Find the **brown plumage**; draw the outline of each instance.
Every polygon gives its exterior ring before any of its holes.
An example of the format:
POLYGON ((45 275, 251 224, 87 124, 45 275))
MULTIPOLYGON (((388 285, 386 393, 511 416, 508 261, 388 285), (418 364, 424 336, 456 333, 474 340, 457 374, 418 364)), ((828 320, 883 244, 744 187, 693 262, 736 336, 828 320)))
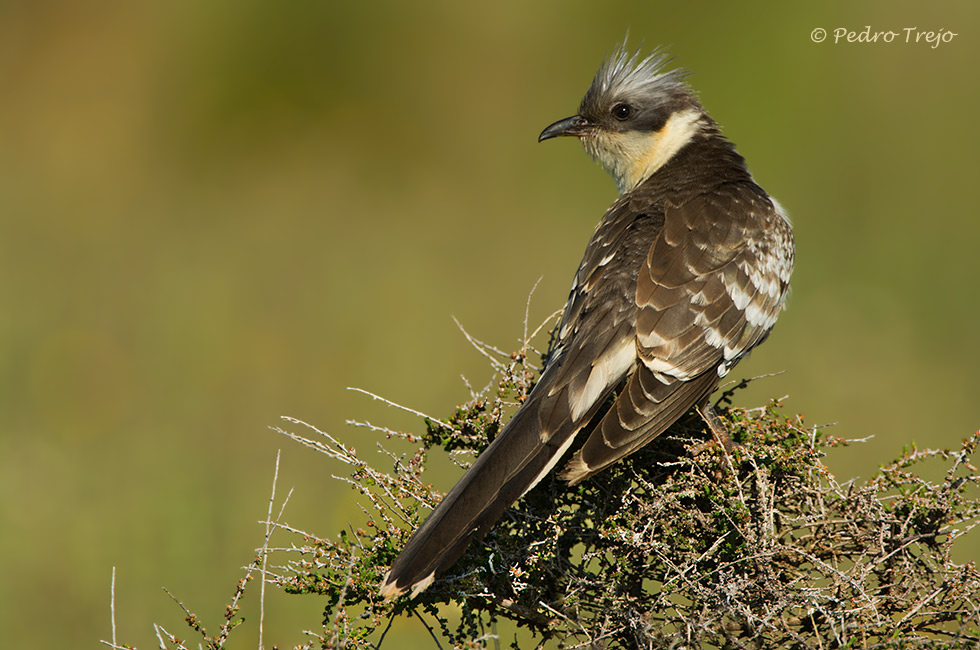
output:
POLYGON ((794 256, 792 231, 779 206, 753 181, 742 158, 709 117, 679 71, 661 72, 666 57, 657 54, 642 60, 623 47, 600 67, 577 115, 547 127, 540 140, 563 135, 579 137, 588 152, 612 174, 622 194, 598 224, 575 276, 549 365, 519 411, 414 534, 385 578, 381 593, 389 598, 411 589, 415 595, 452 564, 474 538, 482 538, 509 506, 555 467, 616 386, 624 385, 617 399, 560 474, 574 485, 645 445, 710 394, 720 380, 743 356, 766 338, 785 302, 794 256))

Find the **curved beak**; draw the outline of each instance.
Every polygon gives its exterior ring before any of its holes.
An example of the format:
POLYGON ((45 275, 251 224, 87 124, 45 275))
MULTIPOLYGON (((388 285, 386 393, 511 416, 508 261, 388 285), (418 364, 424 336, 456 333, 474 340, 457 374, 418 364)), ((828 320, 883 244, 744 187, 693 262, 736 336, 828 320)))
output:
POLYGON ((585 118, 580 115, 574 115, 551 124, 542 131, 538 138, 539 142, 552 138, 562 136, 580 136, 586 134, 592 125, 585 118))

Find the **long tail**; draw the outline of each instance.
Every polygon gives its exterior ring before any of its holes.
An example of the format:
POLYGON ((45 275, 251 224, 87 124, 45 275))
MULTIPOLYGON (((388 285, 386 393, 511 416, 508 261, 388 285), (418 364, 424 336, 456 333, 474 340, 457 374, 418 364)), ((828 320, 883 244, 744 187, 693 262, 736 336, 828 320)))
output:
MULTIPOLYGON (((449 568, 459 557, 474 538, 481 539, 503 514, 506 509, 545 476, 561 458, 573 441, 579 429, 572 422, 564 405, 551 403, 544 410, 533 394, 413 535, 386 575, 381 591, 382 597, 391 598, 412 589, 412 597, 427 588, 438 574, 449 568), (547 423, 543 421, 543 410, 550 411, 547 423)), ((554 397, 546 398, 550 402, 556 401, 554 397)))

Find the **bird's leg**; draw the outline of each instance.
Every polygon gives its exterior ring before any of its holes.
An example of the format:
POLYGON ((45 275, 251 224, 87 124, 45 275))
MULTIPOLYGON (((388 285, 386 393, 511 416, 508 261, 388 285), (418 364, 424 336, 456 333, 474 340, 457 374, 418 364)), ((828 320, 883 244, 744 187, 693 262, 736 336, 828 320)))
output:
MULTIPOLYGON (((699 406, 695 409, 705 422, 712 433, 717 442, 723 447, 726 452, 731 452, 735 444, 727 428, 722 420, 715 411, 709 399, 703 405, 699 406)), ((698 446, 692 450, 696 455, 702 451, 708 443, 698 446)))

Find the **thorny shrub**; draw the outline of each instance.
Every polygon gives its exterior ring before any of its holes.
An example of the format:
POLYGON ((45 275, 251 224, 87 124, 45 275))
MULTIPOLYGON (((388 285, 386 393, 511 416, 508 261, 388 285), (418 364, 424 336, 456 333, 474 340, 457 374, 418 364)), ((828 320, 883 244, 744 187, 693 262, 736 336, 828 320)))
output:
POLYGON ((414 529, 443 496, 423 481, 427 455, 444 450, 480 452, 500 429, 504 404, 527 394, 531 375, 524 350, 499 368, 502 374, 493 396, 477 396, 444 422, 429 418, 422 436, 385 432, 422 443, 415 455, 399 457, 389 453, 390 473, 373 468, 333 437, 316 430, 313 438, 287 434, 352 466, 346 480, 365 497, 363 527, 332 539, 307 537, 276 582, 289 592, 327 596, 322 647, 369 648, 377 645, 390 616, 426 612, 453 647, 483 647, 493 622, 502 617, 529 629, 541 646, 612 648, 975 648, 980 641, 980 574, 974 564, 956 565, 949 556, 953 543, 976 525, 980 514, 977 487, 980 475, 969 459, 980 441, 978 432, 955 451, 909 450, 863 485, 839 482, 820 461, 828 448, 853 444, 781 414, 778 401, 757 409, 726 408, 721 412, 736 444, 731 450, 711 441, 707 426, 693 413, 644 450, 573 488, 554 477, 544 480, 510 510, 481 543, 474 543, 451 571, 416 598, 384 602, 377 596, 380 580, 414 529), (941 483, 928 482, 914 472, 925 459, 944 459, 949 467, 941 483), (453 602, 464 614, 452 625, 439 608, 453 602))
MULTIPOLYGON (((288 592, 322 596, 326 603, 320 630, 306 647, 361 649, 400 645, 384 636, 393 616, 418 616, 437 642, 440 635, 456 648, 500 647, 492 632, 498 619, 509 619, 525 629, 539 648, 976 648, 980 642, 980 574, 973 562, 960 566, 951 560, 952 545, 980 522, 979 472, 969 460, 980 442, 980 431, 953 451, 910 449, 863 484, 839 482, 821 462, 827 449, 853 444, 781 414, 779 402, 749 410, 730 407, 730 391, 720 400, 722 418, 736 444, 730 450, 714 441, 701 419, 691 414, 643 450, 571 489, 556 477, 545 479, 514 506, 482 541, 474 543, 452 569, 417 598, 382 601, 377 593, 383 576, 413 530, 443 496, 424 481, 430 453, 477 454, 496 436, 509 411, 528 393, 536 373, 528 360, 528 347, 509 357, 473 340, 493 360, 499 379, 444 421, 425 417, 425 432, 414 435, 362 423, 374 431, 419 445, 414 453, 396 456, 379 444, 391 471, 377 469, 335 438, 295 419, 291 423, 313 432, 308 437, 282 429, 277 430, 347 465, 345 480, 361 495, 362 523, 328 539, 271 520, 268 524, 293 536, 290 546, 263 549, 249 570, 288 592), (944 480, 930 483, 915 472, 930 458, 947 464, 944 480), (450 620, 451 603, 462 613, 450 620)), ((235 616, 247 579, 242 579, 219 636, 211 637, 190 612, 187 618, 209 648, 221 648, 238 621, 235 616)), ((185 647, 163 630, 172 647, 185 647)))

